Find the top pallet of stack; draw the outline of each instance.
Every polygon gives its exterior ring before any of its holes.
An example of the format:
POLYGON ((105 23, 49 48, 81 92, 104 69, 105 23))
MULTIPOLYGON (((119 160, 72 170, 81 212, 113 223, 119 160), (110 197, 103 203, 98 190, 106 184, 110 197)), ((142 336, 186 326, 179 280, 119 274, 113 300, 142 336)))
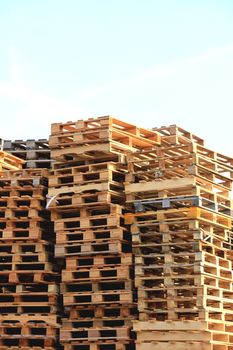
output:
POLYGON ((0 151, 0 171, 11 170, 18 170, 22 169, 22 165, 24 164, 24 161, 21 159, 3 151, 0 151))
POLYGON ((156 132, 160 135, 161 139, 161 145, 165 146, 165 145, 169 146, 170 145, 184 145, 192 143, 202 146, 204 146, 204 140, 197 136, 193 134, 174 124, 174 125, 167 126, 157 127, 152 128, 152 130, 156 132))
POLYGON ((128 152, 133 152, 139 150, 151 148, 160 145, 160 136, 157 132, 139 127, 119 120, 110 116, 103 116, 105 117, 93 118, 85 120, 79 120, 75 122, 59 123, 52 124, 51 133, 49 143, 51 150, 51 155, 53 159, 58 159, 72 154, 84 158, 95 159, 100 154, 107 154, 111 153, 120 154, 125 154, 128 152))
POLYGON ((13 141, 9 140, 4 140, 4 151, 8 152, 15 156, 25 160, 24 168, 51 168, 52 161, 50 157, 50 151, 47 139, 40 139, 36 140, 32 139, 26 140, 17 140, 13 141))

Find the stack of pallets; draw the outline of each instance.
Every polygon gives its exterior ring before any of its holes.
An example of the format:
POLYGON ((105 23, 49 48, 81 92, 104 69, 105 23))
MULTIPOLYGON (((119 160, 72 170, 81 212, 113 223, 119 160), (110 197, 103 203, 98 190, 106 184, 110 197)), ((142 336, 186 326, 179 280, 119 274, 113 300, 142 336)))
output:
POLYGON ((129 229, 125 223, 125 208, 124 185, 126 170, 126 154, 137 150, 150 148, 160 143, 160 139, 156 132, 139 128, 110 117, 102 117, 97 119, 82 120, 61 124, 57 123, 52 125, 52 133, 50 138, 51 156, 55 161, 49 181, 49 206, 55 226, 56 240, 56 257, 65 259, 65 265, 62 274, 62 281, 61 288, 65 312, 60 333, 60 338, 65 350, 127 350, 135 348, 131 331, 132 321, 136 316, 136 308, 134 296, 133 273, 133 262, 129 229))
POLYGON ((58 301, 57 274, 54 267, 54 259, 53 248, 54 236, 50 221, 49 212, 45 210, 48 178, 47 170, 36 169, 32 170, 27 169, 16 171, 6 171, 0 173, 0 350, 7 350, 26 349, 47 350, 57 349, 57 315, 58 301))
POLYGON ((4 151, 9 152, 9 153, 22 159, 25 161, 24 168, 51 168, 52 161, 50 157, 50 151, 48 143, 48 140, 44 139, 40 139, 36 140, 32 139, 26 140, 15 140, 13 141, 9 140, 5 140, 3 145, 4 151))
POLYGON ((126 214, 126 224, 131 224, 131 231, 133 238, 133 250, 135 254, 135 280, 138 296, 139 321, 134 322, 134 329, 137 334, 137 350, 167 350, 172 349, 187 350, 233 350, 233 282, 232 262, 233 258, 231 226, 232 216, 232 203, 229 195, 232 188, 233 163, 232 159, 204 147, 202 140, 176 127, 156 129, 161 135, 161 147, 129 154, 129 173, 126 180, 126 198, 130 209, 134 206, 135 214, 126 214))

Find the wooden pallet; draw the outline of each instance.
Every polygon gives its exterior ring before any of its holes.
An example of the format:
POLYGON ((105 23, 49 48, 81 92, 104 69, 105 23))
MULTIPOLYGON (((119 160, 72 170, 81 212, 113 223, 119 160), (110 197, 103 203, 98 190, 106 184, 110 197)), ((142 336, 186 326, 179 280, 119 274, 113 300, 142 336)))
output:
POLYGON ((114 177, 123 179, 124 175, 128 173, 127 165, 125 163, 112 161, 103 161, 99 162, 99 163, 95 161, 91 162, 85 161, 70 162, 55 162, 53 168, 50 172, 50 177, 68 176, 68 175, 72 176, 76 176, 78 175, 83 176, 87 175, 87 177, 93 175, 94 178, 102 177, 103 180, 108 178, 108 172, 115 172, 116 174, 114 177))
POLYGON ((198 315, 199 319, 203 319, 203 313, 209 314, 210 319, 212 313, 216 317, 217 314, 222 317, 223 320, 232 317, 233 311, 228 309, 232 308, 232 303, 229 303, 228 298, 226 303, 222 302, 221 297, 213 297, 209 296, 204 299, 204 295, 199 295, 199 301, 203 298, 203 305, 195 301, 195 294, 190 293, 190 296, 182 297, 176 296, 172 288, 168 288, 167 295, 172 294, 173 291, 174 297, 166 297, 166 292, 164 297, 157 298, 153 297, 147 293, 141 293, 140 297, 138 300, 138 310, 142 313, 146 313, 152 317, 157 320, 166 319, 178 319, 180 314, 183 318, 189 319, 191 313, 198 315))
POLYGON ((36 187, 27 186, 25 187, 20 186, 20 187, 13 188, 9 183, 6 187, 1 187, 0 190, 0 200, 1 206, 5 207, 9 206, 6 204, 10 203, 8 204, 13 207, 20 205, 19 206, 23 205, 24 201, 26 203, 32 202, 32 208, 37 205, 38 208, 39 204, 44 203, 46 198, 46 189, 44 186, 36 187))
POLYGON ((151 129, 157 132, 161 137, 161 145, 175 145, 179 144, 184 145, 188 144, 193 143, 203 146, 204 146, 204 140, 190 132, 183 129, 175 124, 168 126, 155 127, 151 129))
POLYGON ((7 344, 7 346, 0 346, 0 350, 20 350, 18 349, 23 350, 55 350, 62 349, 61 346, 56 344, 56 346, 45 346, 45 348, 43 342, 42 344, 38 344, 44 346, 23 346, 17 347, 19 346, 14 346, 15 344, 14 345, 10 344, 10 348, 7 344))
POLYGON ((136 319, 137 313, 136 303, 132 303, 130 304, 121 304, 103 305, 105 306, 95 304, 85 305, 71 306, 67 311, 66 307, 65 310, 68 314, 70 322, 79 322, 77 321, 84 322, 82 321, 105 322, 109 321, 115 322, 120 319, 121 320, 129 320, 136 319))
POLYGON ((115 182, 107 181, 109 182, 92 183, 81 185, 83 184, 79 185, 63 186, 59 188, 49 188, 48 192, 48 196, 51 197, 55 196, 58 197, 58 200, 65 195, 72 196, 70 195, 89 193, 89 194, 99 192, 101 192, 118 193, 123 195, 123 189, 121 184, 115 182))
MULTIPOLYGON (((232 235, 230 231, 226 228, 222 227, 211 222, 195 219, 179 220, 179 219, 171 221, 155 220, 154 221, 148 220, 146 224, 145 217, 142 216, 143 220, 141 221, 137 220, 137 224, 132 224, 131 228, 132 238, 134 242, 139 242, 143 243, 146 240, 140 241, 138 233, 142 239, 143 235, 149 239, 153 237, 153 232, 156 232, 157 238, 163 239, 169 245, 169 241, 175 245, 178 243, 182 244, 182 241, 186 243, 192 241, 196 240, 199 244, 203 245, 208 242, 216 246, 227 244, 230 240, 232 235), (164 233, 164 238, 162 237, 162 233, 164 233)), ((158 244, 163 241, 157 241, 158 244)))
MULTIPOLYGON (((10 318, 16 315, 20 316, 21 314, 27 315, 30 320, 30 315, 39 315, 37 316, 36 316, 36 320, 41 319, 39 318, 46 319, 48 314, 49 315, 55 315, 57 319, 58 315, 63 311, 56 305, 50 304, 43 305, 37 304, 30 304, 30 305, 26 303, 24 306, 24 304, 18 305, 14 305, 12 304, 8 306, 0 305, 0 312, 3 317, 5 317, 5 315, 10 316, 10 318)), ((50 316, 49 317, 50 320, 50 316)))
POLYGON ((4 196, 4 197, 0 199, 0 208, 6 210, 7 208, 9 209, 13 209, 24 210, 35 209, 40 210, 44 210, 46 203, 45 198, 42 197, 40 198, 27 195, 28 196, 15 196, 10 190, 9 196, 4 196))
MULTIPOLYGON (((107 190, 99 191, 91 189, 89 193, 83 192, 77 193, 73 193, 71 189, 68 190, 72 192, 61 193, 62 191, 55 196, 51 201, 48 206, 49 209, 53 211, 58 210, 66 210, 75 207, 79 208, 84 206, 95 207, 98 205, 102 206, 105 205, 114 204, 125 205, 125 198, 124 193, 122 193, 115 188, 114 184, 109 183, 105 186, 109 189, 107 190)), ((101 187, 104 187, 103 184, 101 184, 101 187)))
POLYGON ((226 199, 222 200, 222 197, 217 195, 213 196, 215 198, 210 199, 207 197, 195 195, 184 195, 182 196, 178 196, 155 198, 142 200, 138 200, 134 201, 134 205, 135 211, 139 212, 143 212, 147 210, 158 210, 175 208, 188 207, 196 206, 201 208, 210 210, 217 213, 225 215, 232 216, 232 202, 230 199, 226 199))
POLYGON ((14 242, 12 245, 12 242, 6 243, 1 242, 0 249, 0 261, 2 265, 9 263, 26 263, 53 262, 52 250, 52 246, 48 244, 44 243, 26 243, 18 242, 20 243, 14 242))
POLYGON ((122 291, 116 290, 109 290, 111 291, 93 292, 68 293, 64 294, 63 297, 64 305, 67 306, 71 306, 88 305, 92 304, 97 305, 105 305, 122 304, 120 305, 127 304, 132 304, 133 302, 133 296, 131 291, 127 291, 123 290, 122 291))
MULTIPOLYGON (((135 271, 139 276, 139 271, 140 267, 146 270, 148 267, 148 270, 157 268, 159 269, 165 267, 165 265, 172 266, 179 268, 185 267, 190 265, 194 268, 195 265, 200 264, 204 267, 205 266, 222 268, 228 270, 232 270, 232 252, 228 255, 221 257, 217 256, 213 253, 209 253, 208 246, 206 246, 206 250, 199 250, 195 249, 195 245, 193 245, 194 250, 188 251, 182 249, 182 245, 179 250, 178 245, 176 251, 172 249, 170 250, 168 245, 162 243, 156 254, 155 252, 150 254, 149 248, 147 251, 147 244, 136 246, 135 263, 135 271), (164 249, 166 247, 169 249, 164 249), (138 249, 141 248, 141 250, 138 249)), ((151 243, 149 241, 148 245, 149 247, 151 243)))
POLYGON ((106 266, 104 267, 113 266, 124 265, 128 265, 132 266, 133 262, 133 258, 132 253, 124 253, 117 255, 113 255, 109 254, 108 256, 99 254, 99 255, 91 257, 86 257, 80 256, 82 257, 74 256, 66 257, 66 269, 70 269, 89 268, 101 266, 106 266))
POLYGON ((131 171, 136 170, 147 170, 150 163, 151 163, 152 167, 159 163, 164 165, 170 159, 170 166, 184 167, 184 168, 192 164, 199 165, 211 171, 222 173, 228 173, 230 178, 232 178, 231 174, 232 170, 233 163, 232 158, 226 157, 204 147, 196 144, 191 143, 187 145, 175 145, 168 147, 156 147, 138 152, 132 153, 128 155, 129 164, 135 166, 135 168, 131 168, 131 171))
POLYGON ((49 321, 51 317, 47 315, 52 315, 56 316, 63 311, 61 309, 58 305, 59 301, 53 298, 53 299, 50 298, 48 302, 41 302, 39 297, 37 299, 33 297, 31 302, 26 302, 22 300, 9 302, 3 303, 0 304, 0 309, 3 320, 4 318, 10 319, 19 318, 20 315, 24 314, 26 319, 27 316, 29 320, 47 320, 49 321))
MULTIPOLYGON (((181 261, 185 256, 192 261, 196 252, 209 252, 210 254, 219 255, 226 259, 232 260, 232 254, 231 249, 227 242, 218 237, 212 236, 208 231, 195 234, 190 230, 186 234, 181 231, 177 234, 172 231, 170 235, 167 231, 163 238, 161 233, 157 238, 152 236, 152 232, 147 234, 141 240, 141 234, 134 234, 133 239, 134 243, 133 250, 135 257, 136 264, 140 264, 144 262, 149 265, 155 263, 159 260, 163 259, 165 253, 169 254, 169 258, 178 261, 179 256, 181 261), (198 241, 198 236, 203 240, 198 241), (173 243, 172 239, 177 239, 173 243), (204 241, 205 237, 208 242, 204 241), (189 233, 191 237, 187 237, 189 233)), ((224 238, 228 236, 226 235, 221 237, 224 238)), ((149 228, 152 230, 153 226, 149 228)))
POLYGON ((0 230, 0 238, 1 244, 10 242, 14 241, 15 242, 28 242, 35 243, 39 241, 54 241, 54 235, 50 227, 46 233, 45 229, 47 221, 41 222, 33 222, 26 220, 19 220, 19 219, 14 222, 6 221, 2 223, 6 227, 0 230), (22 223, 22 226, 18 225, 18 223, 22 223), (20 228, 24 226, 26 228, 20 228), (40 224, 44 223, 44 225, 40 224))
MULTIPOLYGON (((132 164, 137 165, 139 170, 142 166, 148 167, 149 163, 155 164, 159 161, 163 162, 169 159, 171 160, 171 164, 177 163, 177 166, 181 166, 183 160, 183 165, 184 167, 188 165, 191 158, 193 159, 193 164, 199 165, 205 168, 210 170, 214 170, 220 173, 227 173, 230 175, 229 178, 232 178, 233 159, 204 147, 195 143, 190 143, 187 145, 175 145, 166 147, 154 147, 150 149, 146 150, 142 150, 139 152, 132 153, 128 155, 129 163, 132 164)), ((131 167, 131 171, 133 170, 131 167)), ((147 168, 143 169, 146 170, 147 168)))
POLYGON ((111 162, 118 163, 126 165, 127 163, 126 158, 126 154, 122 152, 113 152, 112 149, 105 145, 103 145, 98 147, 98 150, 94 151, 87 148, 83 147, 81 152, 77 154, 77 150, 82 146, 76 147, 73 151, 73 153, 66 150, 64 151, 58 150, 54 150, 58 157, 56 159, 52 164, 52 169, 60 169, 66 167, 70 167, 77 166, 81 164, 91 164, 103 162, 111 162))
POLYGON ((72 344, 64 344, 64 350, 135 350, 135 346, 133 340, 129 343, 125 343, 120 341, 116 342, 116 341, 103 341, 98 343, 94 342, 95 343, 85 342, 82 343, 78 342, 72 342, 72 344))
POLYGON ((59 231, 59 234, 56 239, 57 244, 62 244, 79 242, 83 241, 84 244, 90 241, 95 241, 105 239, 118 239, 124 241, 130 241, 131 239, 129 231, 125 228, 121 227, 119 228, 115 228, 111 229, 107 228, 99 229, 92 229, 94 230, 88 229, 82 229, 70 231, 59 231))
POLYGON ((150 342, 136 342, 136 350, 188 350, 186 349, 195 350, 232 350, 232 345, 228 343, 224 344, 223 342, 211 344, 209 341, 202 341, 204 340, 196 341, 191 341, 179 342, 175 340, 171 340, 170 342, 148 341, 150 342))
POLYGON ((186 274, 195 274, 202 273, 207 275, 216 276, 217 278, 230 279, 233 277, 232 272, 232 261, 225 261, 229 264, 227 268, 226 265, 222 266, 218 264, 219 260, 218 261, 216 257, 216 263, 210 263, 205 261, 190 261, 182 262, 178 263, 172 259, 172 255, 171 257, 169 253, 164 256, 168 262, 158 264, 150 265, 136 265, 135 271, 135 275, 142 278, 144 277, 153 279, 154 276, 182 276, 186 274), (169 263, 169 258, 171 258, 171 260, 169 263))
POLYGON ((111 215, 106 214, 104 215, 97 215, 86 217, 68 218, 64 218, 56 220, 55 220, 54 224, 54 228, 56 232, 61 231, 66 231, 84 229, 96 229, 115 228, 119 228, 124 227, 124 223, 125 218, 124 215, 119 214, 111 215))
POLYGON ((52 347, 55 346, 55 339, 47 338, 42 337, 44 336, 39 336, 29 337, 31 336, 20 338, 22 337, 14 337, 11 335, 7 336, 9 337, 0 338, 0 347, 10 349, 15 346, 19 349, 24 348, 22 347, 27 347, 31 349, 38 349, 38 347, 43 349, 47 349, 52 347))
MULTIPOLYGON (((58 297, 58 293, 52 291, 46 292, 38 290, 38 286, 35 292, 34 289, 26 288, 22 291, 14 293, 11 291, 15 289, 11 285, 7 285, 5 286, 0 286, 0 308, 2 309, 2 313, 7 313, 14 312, 18 310, 23 310, 20 308, 28 309, 30 315, 32 309, 40 309, 43 316, 43 308, 51 307, 51 310, 57 309, 59 301, 58 297)), ((18 285, 19 288, 24 285, 18 285)))
POLYGON ((14 170, 3 171, 0 174, 1 181, 9 181, 9 179, 12 179, 24 182, 25 180, 25 182, 29 181, 31 184, 33 179, 38 181, 40 183, 44 181, 48 178, 48 175, 49 173, 47 169, 18 169, 14 170))
POLYGON ((194 176, 191 176, 174 179, 157 180, 149 181, 144 181, 137 183, 126 183, 125 186, 126 197, 126 201, 130 203, 134 202, 136 200, 146 200, 146 199, 178 196, 193 195, 202 196, 210 200, 214 200, 218 203, 227 203, 228 207, 232 207, 232 202, 229 196, 229 190, 223 188, 217 184, 213 184, 209 182, 200 180, 194 176))
POLYGON ((232 324, 229 322, 213 321, 193 321, 189 320, 173 321, 154 321, 152 320, 147 322, 134 321, 133 323, 137 336, 136 349, 144 350, 151 349, 169 349, 174 348, 183 350, 188 348, 193 349, 198 349, 211 350, 219 349, 223 350, 227 350, 232 342, 232 324))
POLYGON ((1 220, 5 218, 6 219, 12 219, 10 220, 19 219, 24 219, 22 218, 29 219, 36 219, 38 220, 47 219, 48 221, 49 217, 49 213, 45 210, 43 209, 41 210, 37 208, 30 208, 26 207, 22 208, 15 207, 17 208, 0 208, 0 218, 1 220))
POLYGON ((78 130, 79 132, 88 130, 103 129, 110 128, 129 133, 129 134, 136 135, 140 136, 144 138, 153 139, 156 137, 156 133, 155 133, 148 129, 141 128, 129 123, 127 123, 111 116, 104 116, 96 118, 89 118, 85 120, 78 120, 74 122, 70 121, 65 123, 53 123, 51 127, 51 133, 56 134, 68 132, 73 132, 78 130))
POLYGON ((51 183, 49 184, 50 188, 50 192, 54 193, 56 188, 57 189, 57 193, 58 191, 61 187, 60 193, 64 193, 61 191, 63 187, 70 188, 71 191, 71 187, 79 187, 84 189, 88 187, 91 192, 92 188, 90 185, 93 185, 93 190, 99 186, 96 185, 100 184, 105 183, 109 184, 109 188, 113 191, 119 191, 123 192, 124 186, 123 188, 123 184, 124 180, 120 181, 120 179, 114 179, 112 180, 114 173, 110 174, 106 172, 95 174, 99 176, 99 177, 105 173, 106 173, 107 177, 107 179, 96 178, 91 174, 91 176, 87 176, 86 174, 81 176, 80 175, 76 176, 70 176, 66 178, 66 182, 63 183, 59 181, 60 179, 56 177, 50 181, 51 183), (93 179, 90 178, 93 176, 93 179))
MULTIPOLYGON (((81 316, 77 319, 62 318, 62 329, 66 330, 67 329, 81 329, 86 328, 86 329, 90 328, 109 327, 131 327, 132 329, 132 322, 135 318, 137 316, 133 315, 129 315, 125 316, 117 316, 101 317, 103 318, 91 316, 93 317, 83 317, 81 316)), ((86 309, 89 311, 89 312, 94 310, 92 310, 86 309)), ((82 315, 81 310, 79 310, 81 315, 82 315)), ((92 314, 93 316, 93 311, 92 314)))
POLYGON ((36 313, 32 313, 32 312, 28 314, 1 314, 0 317, 0 322, 17 322, 21 324, 32 322, 39 323, 37 322, 48 324, 52 326, 59 327, 59 323, 60 321, 57 315, 56 314, 36 313))
POLYGON ((143 224, 150 225, 150 223, 162 221, 167 222, 189 220, 198 220, 202 222, 210 223, 211 225, 215 225, 223 228, 230 229, 231 227, 231 218, 227 216, 220 214, 215 213, 211 211, 205 209, 194 207, 189 208, 169 209, 166 210, 152 211, 141 213, 130 214, 130 213, 125 214, 125 224, 131 224, 136 223, 138 226, 143 224))
POLYGON ((0 151, 0 171, 12 170, 16 170, 21 169, 24 162, 24 161, 19 158, 12 155, 8 153, 1 150, 0 151))
MULTIPOLYGON (((207 252, 203 249, 198 252, 191 249, 188 251, 183 250, 183 245, 179 248, 177 245, 177 250, 174 254, 174 249, 170 249, 171 246, 164 244, 155 252, 145 249, 138 250, 133 248, 133 251, 136 250, 135 257, 135 267, 142 267, 146 268, 151 266, 153 271, 153 267, 160 266, 164 264, 177 264, 177 267, 187 264, 192 264, 194 265, 195 261, 201 263, 203 257, 203 265, 207 264, 211 265, 210 259, 204 255, 207 252)), ((228 266, 232 267, 232 252, 230 256, 227 253, 224 258, 221 258, 220 264, 223 264, 224 267, 228 266)), ((215 252, 212 252, 211 255, 215 256, 215 252)), ((222 251, 220 247, 219 252, 222 251)), ((194 243, 192 247, 195 247, 194 243)), ((208 250, 208 247, 205 249, 208 250)))
POLYGON ((42 260, 44 261, 27 261, 19 262, 5 261, 1 262, 0 271, 0 276, 3 272, 4 274, 8 271, 16 271, 20 273, 22 273, 25 271, 40 271, 45 270, 49 271, 49 270, 53 271, 56 270, 56 266, 49 262, 45 259, 42 260))
POLYGON ((7 294, 11 294, 20 295, 20 294, 25 295, 23 294, 30 296, 31 293, 36 295, 37 293, 40 294, 48 294, 57 295, 59 291, 59 287, 55 282, 53 283, 46 284, 36 283, 16 284, 15 283, 7 284, 4 283, 0 284, 0 296, 7 294))
POLYGON ((51 216, 52 221, 56 221, 61 219, 65 219, 67 218, 72 220, 72 218, 76 219, 77 218, 82 218, 80 219, 89 218, 95 218, 95 216, 98 218, 109 216, 110 218, 112 217, 121 215, 122 216, 124 208, 122 206, 114 204, 102 205, 98 204, 95 206, 85 206, 77 207, 75 206, 65 210, 57 208, 55 211, 52 211, 51 216))
POLYGON ((28 140, 17 140, 13 141, 9 140, 4 140, 4 150, 21 159, 25 160, 24 166, 27 168, 50 168, 52 161, 50 158, 50 150, 48 144, 48 140, 44 139, 35 140, 32 139, 28 140))
MULTIPOLYGON (((110 160, 111 161, 117 160, 119 155, 123 160, 128 152, 134 152, 138 150, 138 149, 149 148, 151 147, 152 142, 147 140, 143 140, 122 135, 123 136, 121 142, 111 141, 106 140, 102 143, 97 142, 86 145, 87 144, 79 144, 75 142, 69 143, 65 142, 61 145, 61 141, 59 141, 59 144, 55 143, 55 145, 51 146, 51 157, 59 162, 63 161, 64 162, 69 161, 76 162, 82 160, 88 160, 93 162, 94 159, 97 162, 110 160), (61 146, 65 147, 63 148, 56 148, 61 146)), ((61 138, 56 138, 56 142, 61 138)))
POLYGON ((73 296, 78 295, 83 293, 92 294, 96 292, 103 293, 107 292, 108 294, 112 291, 114 291, 118 293, 124 293, 124 292, 133 294, 134 290, 133 281, 129 279, 126 280, 125 278, 119 278, 119 280, 115 279, 108 281, 110 280, 106 280, 100 281, 102 280, 90 281, 81 282, 75 281, 61 283, 60 287, 62 294, 66 294, 68 298, 70 294, 73 298, 73 296))
POLYGON ((117 255, 124 253, 128 253, 131 252, 131 245, 126 241, 122 241, 118 239, 114 239, 106 240, 88 241, 83 244, 83 241, 78 243, 76 242, 72 243, 68 242, 67 244, 57 244, 55 247, 55 256, 60 257, 77 256, 75 257, 87 256, 110 255, 116 254, 117 255))
POLYGON ((9 151, 20 151, 18 152, 28 151, 33 150, 31 151, 49 152, 49 148, 48 141, 47 139, 37 139, 39 140, 32 139, 29 139, 25 140, 4 140, 4 150, 9 151))
POLYGON ((20 283, 18 284, 27 283, 50 283, 56 281, 58 276, 57 274, 49 269, 50 270, 36 270, 38 271, 30 270, 26 270, 16 271, 18 270, 10 271, 0 271, 1 281, 1 283, 20 283))
POLYGON ((118 164, 113 162, 101 162, 101 163, 82 165, 71 167, 58 169, 54 169, 51 174, 49 178, 49 187, 58 187, 66 185, 82 184, 86 184, 94 182, 96 183, 101 182, 105 182, 109 181, 116 182, 118 186, 124 182, 125 178, 126 169, 118 164))
POLYGON ((98 268, 84 269, 84 268, 76 270, 63 270, 62 273, 62 281, 65 282, 75 282, 86 281, 90 282, 97 281, 104 281, 108 280, 112 281, 117 280, 128 280, 132 278, 132 270, 127 266, 116 265, 112 267, 107 267, 103 266, 98 268))
POLYGON ((131 145, 141 146, 142 148, 149 147, 160 144, 160 137, 157 133, 150 130, 141 128, 131 124, 123 122, 112 117, 108 116, 107 117, 93 118, 86 120, 78 120, 77 122, 57 123, 52 124, 51 130, 52 134, 50 137, 49 142, 51 148, 58 146, 63 146, 67 144, 80 143, 89 144, 93 142, 97 142, 113 140, 125 145, 129 138, 131 145))
POLYGON ((114 327, 84 328, 84 327, 80 329, 72 328, 69 329, 62 327, 60 331, 60 339, 61 343, 80 341, 80 342, 87 341, 92 342, 97 341, 114 340, 117 342, 122 341, 126 341, 130 340, 130 329, 127 327, 122 326, 124 327, 114 327))

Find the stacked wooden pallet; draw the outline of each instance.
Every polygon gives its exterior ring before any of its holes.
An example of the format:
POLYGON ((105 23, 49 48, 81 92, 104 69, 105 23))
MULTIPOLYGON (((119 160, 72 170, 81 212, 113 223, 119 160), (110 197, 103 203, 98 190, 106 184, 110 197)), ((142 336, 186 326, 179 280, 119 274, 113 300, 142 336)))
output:
POLYGON ((131 331, 132 321, 136 316, 133 279, 133 261, 131 249, 131 238, 128 227, 125 223, 125 206, 124 185, 126 170, 126 153, 159 145, 160 139, 157 133, 130 125, 110 117, 102 117, 97 119, 91 119, 52 125, 52 133, 50 138, 51 156, 55 161, 49 181, 49 206, 55 226, 56 238, 56 256, 65 259, 65 265, 62 274, 62 282, 61 287, 65 312, 60 333, 60 338, 65 350, 127 350, 135 348, 131 331))
POLYGON ((50 157, 50 151, 48 143, 48 140, 44 139, 40 139, 36 140, 32 139, 26 140, 15 140, 13 141, 9 140, 5 140, 3 145, 4 151, 9 152, 9 153, 22 159, 25 161, 24 166, 26 168, 51 168, 52 161, 50 157))
POLYGON ((49 143, 51 158, 55 160, 49 175, 46 169, 31 169, 19 170, 24 162, 13 155, 17 155, 26 160, 26 168, 51 167, 50 152, 47 140, 5 141, 5 148, 13 154, 0 152, 0 350, 59 349, 57 341, 58 315, 62 313, 62 324, 60 332, 60 341, 65 350, 134 350, 153 350, 233 350, 233 280, 232 263, 233 259, 232 204, 231 197, 233 173, 233 159, 206 148, 202 139, 175 125, 148 130, 123 122, 111 117, 100 118, 53 124, 49 143), (59 275, 57 269, 61 267, 61 301, 58 293, 59 275), (55 229, 56 245, 49 213, 46 208, 50 210, 55 229), (54 244, 56 259, 56 268, 54 262, 54 244))
POLYGON ((23 160, 9 153, 0 150, 0 171, 11 170, 16 170, 21 169, 24 162, 23 160))
POLYGON ((229 195, 232 188, 233 163, 232 159, 204 147, 202 140, 178 128, 172 127, 155 130, 161 134, 161 147, 129 154, 129 173, 126 180, 126 197, 129 207, 135 206, 135 214, 126 214, 126 224, 130 224, 133 237, 133 250, 135 254, 135 283, 138 294, 139 321, 134 322, 134 329, 137 334, 137 350, 185 349, 233 350, 233 282, 232 262, 233 258, 231 226, 232 216, 232 203, 229 195))
POLYGON ((57 313, 58 303, 57 274, 54 267, 53 254, 53 244, 54 239, 48 211, 45 210, 48 178, 47 170, 36 169, 32 170, 25 170, 0 172, 0 281, 0 350, 13 349, 22 349, 51 350, 57 348, 57 313))

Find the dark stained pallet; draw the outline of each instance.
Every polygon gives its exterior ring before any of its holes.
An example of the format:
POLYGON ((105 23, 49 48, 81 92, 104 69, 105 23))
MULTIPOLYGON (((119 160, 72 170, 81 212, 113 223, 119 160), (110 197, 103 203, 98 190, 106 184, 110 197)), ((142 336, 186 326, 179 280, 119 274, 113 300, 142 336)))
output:
POLYGON ((50 155, 50 151, 48 143, 48 140, 44 139, 39 139, 37 140, 31 139, 23 141, 24 140, 14 140, 16 141, 6 140, 4 142, 4 147, 3 145, 5 151, 22 159, 25 160, 24 168, 51 168, 52 161, 50 155))

